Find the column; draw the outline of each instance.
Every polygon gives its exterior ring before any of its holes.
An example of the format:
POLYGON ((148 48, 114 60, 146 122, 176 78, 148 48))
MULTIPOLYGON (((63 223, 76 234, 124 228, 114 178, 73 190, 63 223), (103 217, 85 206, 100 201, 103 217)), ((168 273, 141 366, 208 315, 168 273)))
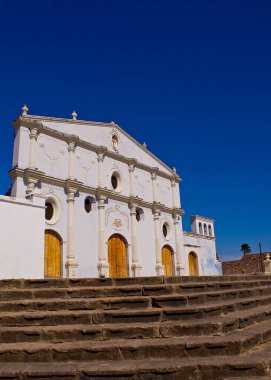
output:
POLYGON ((68 146, 68 179, 74 180, 74 160, 75 142, 73 141, 69 141, 68 146))
POLYGON ((157 184, 156 179, 157 175, 156 171, 153 171, 151 175, 152 183, 153 200, 153 202, 157 202, 157 184))
POLYGON ((131 205, 131 209, 130 213, 131 217, 131 233, 132 253, 132 267, 131 265, 132 272, 132 276, 135 277, 139 277, 141 272, 142 267, 141 266, 138 261, 138 257, 137 238, 137 228, 136 211, 136 207, 135 205, 131 205))
POLYGON ((104 180, 103 169, 103 165, 104 157, 105 157, 104 153, 99 152, 97 155, 98 165, 98 187, 103 188, 104 186, 104 180))
POLYGON ((29 160, 29 169, 35 170, 36 168, 36 144, 38 133, 38 129, 36 128, 31 128, 30 131, 30 141, 29 160))
POLYGON ((134 167, 135 167, 134 163, 130 164, 129 165, 129 169, 130 185, 130 195, 131 197, 135 196, 135 183, 134 179, 135 181, 134 174, 134 167))
POLYGON ((176 194, 176 182, 173 178, 173 180, 171 180, 172 196, 172 201, 174 210, 176 208, 178 208, 178 206, 176 194))
POLYGON ((164 267, 162 263, 161 245, 160 240, 160 232, 161 234, 160 227, 160 216, 158 210, 154 210, 154 217, 155 237, 155 243, 156 263, 156 268, 155 266, 157 276, 161 276, 164 275, 164 267))
POLYGON ((77 189, 69 188, 67 188, 68 193, 67 196, 67 205, 68 203, 67 212, 67 218, 68 216, 67 225, 67 256, 65 265, 66 271, 66 277, 69 278, 77 278, 78 276, 78 263, 75 258, 74 247, 74 195, 77 189))
POLYGON ((99 238, 98 259, 98 263, 97 267, 98 269, 99 277, 109 277, 109 266, 107 257, 106 253, 105 238, 105 228, 104 215, 105 201, 106 197, 100 195, 98 198, 98 224, 99 232, 98 230, 99 238))
POLYGON ((183 275, 184 273, 184 268, 182 265, 181 253, 182 251, 182 236, 183 232, 181 226, 182 224, 179 216, 178 215, 174 215, 173 217, 174 221, 175 239, 175 245, 176 245, 175 249, 176 255, 176 271, 177 275, 183 275))

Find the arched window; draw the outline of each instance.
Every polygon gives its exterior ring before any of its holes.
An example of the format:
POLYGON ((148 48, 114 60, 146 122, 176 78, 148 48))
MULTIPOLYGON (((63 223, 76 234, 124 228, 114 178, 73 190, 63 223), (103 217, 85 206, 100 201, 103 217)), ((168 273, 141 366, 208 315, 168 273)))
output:
POLYGON ((212 229, 211 225, 208 225, 209 236, 212 236, 212 229))
POLYGON ((202 225, 201 221, 200 223, 199 221, 199 234, 203 234, 202 225))
POLYGON ((207 235, 207 226, 204 222, 204 235, 207 235))

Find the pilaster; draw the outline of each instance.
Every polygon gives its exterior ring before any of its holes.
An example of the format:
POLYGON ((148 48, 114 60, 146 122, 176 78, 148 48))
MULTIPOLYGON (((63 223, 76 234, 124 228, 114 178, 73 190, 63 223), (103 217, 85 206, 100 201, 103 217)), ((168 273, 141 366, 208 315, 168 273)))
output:
POLYGON ((29 160, 29 168, 33 170, 36 168, 36 145, 38 134, 38 129, 35 127, 30 127, 30 141, 29 160))
POLYGON ((132 253, 132 263, 131 267, 132 271, 132 276, 135 277, 139 277, 141 273, 142 266, 140 264, 138 260, 138 256, 137 235, 137 230, 136 209, 136 205, 132 203, 130 205, 131 226, 131 233, 132 253))
POLYGON ((105 243, 105 230, 104 213, 105 203, 106 197, 102 196, 103 195, 98 195, 97 200, 98 198, 98 211, 99 233, 99 242, 98 259, 98 263, 97 265, 99 277, 109 277, 109 266, 106 254, 105 243))
POLYGON ((70 180, 66 180, 67 200, 67 229, 67 254, 65 266, 66 270, 66 278, 78 278, 78 263, 75 256, 74 245, 74 200, 75 194, 79 188, 76 186, 76 182, 70 180))
POLYGON ((155 243, 156 263, 156 268, 155 266, 157 276, 161 276, 164 275, 164 266, 162 263, 161 245, 160 238, 160 214, 159 210, 155 207, 153 209, 154 222, 155 232, 155 243))

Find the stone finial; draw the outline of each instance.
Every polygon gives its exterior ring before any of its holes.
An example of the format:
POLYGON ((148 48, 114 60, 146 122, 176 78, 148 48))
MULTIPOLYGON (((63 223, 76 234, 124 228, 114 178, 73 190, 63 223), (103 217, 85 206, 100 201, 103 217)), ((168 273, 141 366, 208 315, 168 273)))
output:
POLYGON ((177 172, 175 167, 173 167, 173 172, 177 173, 175 172, 177 172))
POLYGON ((73 120, 77 120, 77 114, 74 110, 71 115, 73 120))
POLYGON ((28 113, 28 108, 25 103, 24 106, 22 108, 22 116, 26 116, 28 113))
POLYGON ((266 260, 270 261, 270 255, 271 254, 267 253, 266 258, 266 260))
POLYGON ((145 142, 142 144, 145 149, 147 148, 147 144, 145 142))

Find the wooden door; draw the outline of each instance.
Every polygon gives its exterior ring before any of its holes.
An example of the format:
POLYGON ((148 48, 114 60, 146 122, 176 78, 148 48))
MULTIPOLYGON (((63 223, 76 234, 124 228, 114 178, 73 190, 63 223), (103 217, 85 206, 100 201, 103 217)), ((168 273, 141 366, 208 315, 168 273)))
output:
POLYGON ((193 253, 189 253, 189 258, 188 256, 189 262, 189 275, 192 276, 198 276, 198 267, 197 258, 195 254, 193 253))
POLYGON ((108 244, 108 253, 109 269, 109 273, 110 277, 128 277, 127 264, 127 259, 126 244, 122 237, 119 235, 114 235, 109 239, 108 244))
POLYGON ((45 232, 44 255, 44 276, 46 277, 53 278, 57 278, 61 277, 61 241, 57 233, 51 230, 46 230, 45 232))
POLYGON ((164 266, 164 272, 166 276, 173 276, 173 257, 172 252, 170 248, 166 246, 165 245, 162 249, 162 263, 164 266))

